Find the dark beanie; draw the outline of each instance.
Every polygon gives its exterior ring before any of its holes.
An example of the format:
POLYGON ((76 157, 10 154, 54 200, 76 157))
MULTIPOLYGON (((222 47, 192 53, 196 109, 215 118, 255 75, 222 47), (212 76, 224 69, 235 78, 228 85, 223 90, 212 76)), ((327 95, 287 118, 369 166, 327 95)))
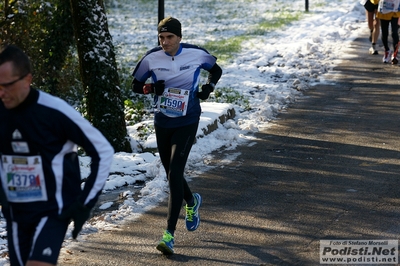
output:
POLYGON ((174 34, 180 37, 182 37, 181 28, 181 24, 177 19, 170 16, 166 18, 165 18, 159 22, 158 27, 158 33, 165 32, 169 32, 174 34))

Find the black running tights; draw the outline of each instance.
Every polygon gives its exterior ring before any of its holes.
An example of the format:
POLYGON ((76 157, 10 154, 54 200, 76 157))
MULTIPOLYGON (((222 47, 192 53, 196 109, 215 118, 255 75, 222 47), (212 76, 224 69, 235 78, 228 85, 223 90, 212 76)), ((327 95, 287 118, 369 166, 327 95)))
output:
POLYGON ((184 171, 188 156, 194 141, 199 123, 197 123, 177 128, 163 128, 155 126, 158 150, 159 152, 161 161, 166 172, 169 183, 169 188, 170 192, 168 205, 167 226, 167 230, 172 232, 175 231, 181 208, 182 208, 183 199, 188 203, 192 198, 192 193, 184 177, 184 171))
POLYGON ((388 42, 389 30, 389 25, 390 25, 392 30, 393 46, 393 51, 396 50, 396 47, 399 41, 398 28, 398 18, 393 18, 390 20, 381 20, 381 27, 382 37, 381 37, 385 50, 386 51, 390 50, 388 42))

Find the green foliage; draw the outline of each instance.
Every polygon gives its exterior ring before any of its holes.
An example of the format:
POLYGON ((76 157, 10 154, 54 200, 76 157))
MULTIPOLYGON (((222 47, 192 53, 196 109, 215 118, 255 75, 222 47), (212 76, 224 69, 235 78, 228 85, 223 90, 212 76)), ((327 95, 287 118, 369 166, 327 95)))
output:
POLYGON ((227 39, 223 39, 209 42, 203 45, 203 47, 213 54, 217 55, 219 61, 222 65, 233 58, 235 54, 239 52, 242 48, 242 43, 252 37, 259 35, 264 35, 270 31, 278 29, 283 27, 287 25, 292 22, 299 20, 303 14, 301 12, 285 11, 278 12, 274 11, 267 17, 271 17, 268 19, 264 19, 259 23, 254 25, 253 28, 246 32, 241 35, 238 35, 227 39))
POLYGON ((222 87, 214 91, 214 95, 216 103, 217 102, 224 103, 228 103, 235 104, 239 106, 243 109, 245 110, 249 110, 251 109, 248 97, 246 97, 242 95, 237 91, 231 88, 226 87, 222 87))
POLYGON ((206 49, 212 54, 219 55, 217 56, 219 61, 220 62, 224 62, 232 58, 236 53, 240 52, 242 43, 246 38, 246 36, 236 36, 228 39, 209 42, 202 46, 206 49))
POLYGON ((81 80, 79 70, 79 60, 77 55, 74 49, 70 49, 65 59, 64 66, 61 68, 58 79, 59 86, 56 94, 78 109, 81 113, 85 114, 85 93, 81 80))
POLYGON ((298 12, 288 11, 281 11, 283 12, 279 12, 275 15, 270 19, 265 19, 258 24, 253 30, 248 33, 250 35, 264 35, 266 32, 278 29, 283 27, 295 21, 297 21, 302 17, 302 13, 298 12))
POLYGON ((130 99, 135 96, 131 88, 131 85, 133 78, 131 74, 132 74, 132 70, 128 67, 125 65, 121 65, 121 66, 118 70, 120 79, 121 87, 121 91, 123 99, 130 99))
POLYGON ((149 110, 151 109, 151 98, 150 100, 147 96, 143 96, 141 95, 140 96, 136 96, 133 100, 131 99, 127 99, 124 101, 125 109, 125 120, 127 124, 127 125, 131 126, 139 122, 149 119, 150 115, 151 115, 149 110))
MULTIPOLYGON (((59 96, 59 92, 63 90, 68 86, 75 83, 64 83, 69 80, 75 80, 76 76, 68 78, 61 76, 61 71, 65 66, 65 61, 67 57, 71 46, 73 42, 73 35, 69 1, 61 0, 51 0, 44 2, 39 0, 25 1, 13 1, 5 0, 0 3, 0 10, 2 10, 0 21, 2 31, 0 31, 0 44, 8 43, 17 45, 24 50, 31 60, 34 73, 33 85, 43 90, 59 96)), ((72 75, 73 71, 66 71, 68 73, 72 75)))
POLYGON ((105 14, 97 8, 102 5, 102 0, 93 1, 77 0, 66 1, 62 0, 49 0, 45 2, 41 0, 19 1, 5 0, 0 3, 0 23, 1 27, 0 36, 1 44, 10 43, 21 47, 31 59, 33 72, 33 86, 63 98, 73 105, 81 112, 103 133, 113 146, 116 151, 132 151, 126 138, 127 134, 124 119, 124 107, 119 86, 119 82, 113 49, 105 14), (93 54, 99 54, 101 58, 94 58, 92 65, 88 64, 81 69, 83 63, 89 63, 84 60, 87 51, 94 51, 93 54), (78 47, 83 47, 83 51, 78 58, 75 48, 74 32, 73 24, 76 31, 82 34, 77 40, 78 47), (83 4, 75 10, 81 15, 82 20, 77 23, 77 18, 72 19, 73 14, 71 8, 72 4, 83 4), (86 28, 84 23, 93 18, 99 18, 101 23, 95 22, 86 28), (79 46, 79 43, 89 39, 92 41, 79 46), (96 41, 96 36, 103 36, 102 40, 96 41), (90 8, 90 5, 98 5, 94 8, 90 8))

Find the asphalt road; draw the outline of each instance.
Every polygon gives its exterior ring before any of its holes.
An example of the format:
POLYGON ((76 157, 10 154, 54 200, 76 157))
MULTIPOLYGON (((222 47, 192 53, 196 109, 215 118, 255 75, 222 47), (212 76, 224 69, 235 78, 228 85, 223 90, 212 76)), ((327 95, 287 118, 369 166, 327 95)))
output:
POLYGON ((398 240, 400 231, 399 189, 400 155, 400 90, 399 67, 381 63, 381 56, 368 55, 369 42, 366 34, 353 42, 351 50, 345 54, 343 63, 336 67, 329 77, 335 85, 317 85, 305 92, 304 96, 279 115, 271 127, 255 134, 256 140, 231 152, 240 154, 235 161, 227 165, 222 160, 226 154, 215 153, 215 169, 193 180, 190 184, 193 190, 203 195, 203 204, 201 208, 201 225, 197 231, 189 232, 184 229, 183 209, 175 236, 175 254, 169 257, 162 255, 155 249, 166 223, 166 203, 153 209, 136 221, 128 223, 117 230, 98 233, 62 250, 59 265, 269 265, 319 265, 319 244, 321 239, 345 239, 352 240, 389 239, 398 240))

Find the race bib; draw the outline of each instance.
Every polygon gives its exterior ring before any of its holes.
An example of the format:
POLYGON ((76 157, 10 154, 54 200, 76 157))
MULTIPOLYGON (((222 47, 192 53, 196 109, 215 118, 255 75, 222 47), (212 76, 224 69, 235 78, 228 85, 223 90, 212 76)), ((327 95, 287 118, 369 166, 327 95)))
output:
POLYGON ((378 10, 383 14, 385 14, 393 12, 397 12, 399 11, 399 7, 400 1, 398 0, 381 0, 379 3, 378 10))
POLYGON ((1 160, 2 160, 1 177, 3 186, 9 202, 22 203, 40 201, 47 201, 47 195, 42 164, 40 156, 18 156, 2 155, 1 160))
POLYGON ((189 98, 190 91, 182 89, 174 88, 167 88, 164 92, 159 98, 158 105, 158 110, 165 115, 169 117, 180 117, 186 115, 189 98))

